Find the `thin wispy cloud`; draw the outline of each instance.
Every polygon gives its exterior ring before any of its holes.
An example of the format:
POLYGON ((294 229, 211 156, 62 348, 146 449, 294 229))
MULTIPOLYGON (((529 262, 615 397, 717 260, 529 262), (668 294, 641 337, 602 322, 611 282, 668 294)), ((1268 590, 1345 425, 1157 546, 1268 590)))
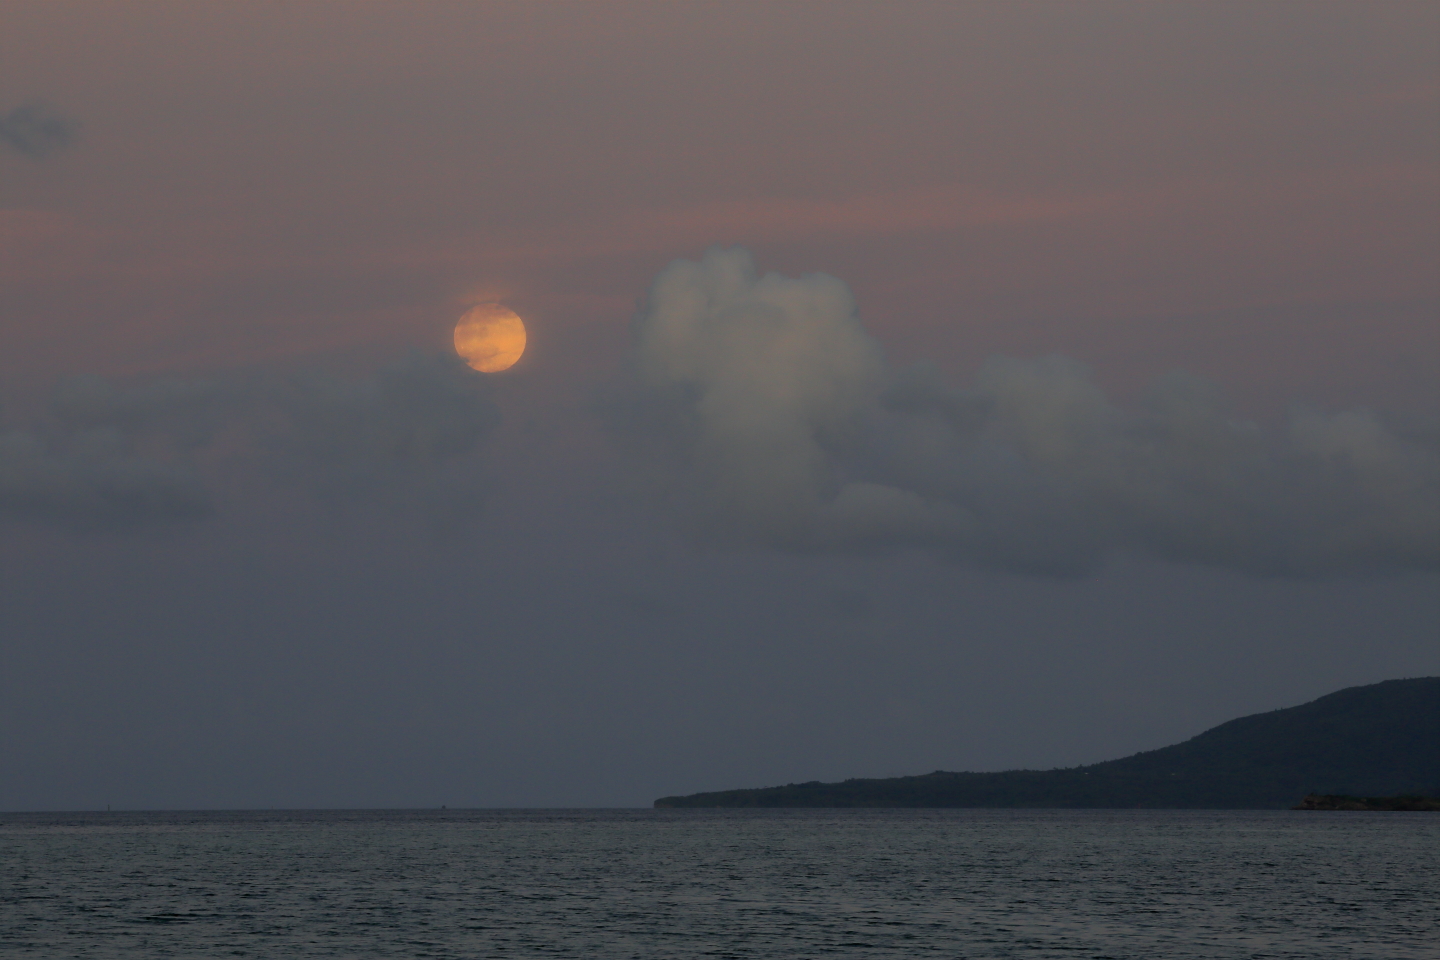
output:
POLYGON ((38 100, 14 108, 0 116, 0 143, 25 156, 34 159, 44 159, 73 145, 78 134, 79 124, 38 100))

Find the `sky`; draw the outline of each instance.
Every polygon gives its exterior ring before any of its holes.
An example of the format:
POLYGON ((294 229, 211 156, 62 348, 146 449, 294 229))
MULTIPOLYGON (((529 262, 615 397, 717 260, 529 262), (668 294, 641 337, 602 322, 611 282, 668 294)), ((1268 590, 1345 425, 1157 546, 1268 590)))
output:
POLYGON ((4 3, 0 64, 0 809, 642 806, 663 795, 809 780, 1081 765, 1173 743, 1239 715, 1291 706, 1346 686, 1440 671, 1440 10, 1423 3, 509 3, 4 3), (503 374, 471 372, 452 353, 455 321, 491 301, 525 318, 527 353, 503 374))

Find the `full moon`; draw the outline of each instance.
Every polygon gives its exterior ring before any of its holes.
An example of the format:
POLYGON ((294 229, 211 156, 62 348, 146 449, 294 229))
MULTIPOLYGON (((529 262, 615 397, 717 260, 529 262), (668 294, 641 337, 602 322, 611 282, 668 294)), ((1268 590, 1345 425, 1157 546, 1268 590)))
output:
POLYGON ((520 317, 508 308, 496 303, 485 303, 473 307, 460 318, 454 330, 454 343, 457 353, 475 370, 488 373, 506 370, 515 364, 524 352, 527 340, 525 327, 520 317))

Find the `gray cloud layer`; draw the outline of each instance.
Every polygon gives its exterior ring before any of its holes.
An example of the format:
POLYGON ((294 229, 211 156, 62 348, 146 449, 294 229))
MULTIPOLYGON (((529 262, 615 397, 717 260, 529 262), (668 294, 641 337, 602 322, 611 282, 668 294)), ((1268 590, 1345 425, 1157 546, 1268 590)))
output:
POLYGON ((34 102, 14 108, 8 113, 0 116, 0 141, 26 156, 37 159, 42 159, 71 145, 75 139, 78 123, 61 115, 42 103, 34 102))
POLYGON ((702 534, 799 550, 853 551, 886 547, 921 547, 960 561, 1040 574, 1073 575, 1091 570, 1110 554, 1123 551, 1278 575, 1376 567, 1435 567, 1440 560, 1440 433, 1433 424, 1403 426, 1369 412, 1297 413, 1277 436, 1232 416, 1216 388, 1186 375, 1166 377, 1132 408, 1122 408, 1103 395, 1082 364, 1062 357, 991 360, 965 390, 948 387, 926 369, 893 370, 861 324, 848 286, 832 276, 758 276, 747 251, 711 249, 699 262, 675 261, 659 275, 636 322, 634 365, 639 387, 622 418, 631 450, 663 468, 702 534))
MULTIPOLYGON (((57 388, 45 423, 0 431, 0 515, 42 520, 74 527, 112 527, 196 519, 214 512, 213 497, 205 478, 204 457, 220 435, 240 433, 236 446, 261 464, 264 475, 302 486, 321 498, 410 496, 428 501, 450 479, 445 472, 477 450, 498 417, 482 379, 453 357, 427 358, 415 355, 362 379, 347 379, 313 372, 199 380, 157 380, 120 389, 99 378, 71 378, 57 388)), ((474 490, 467 488, 461 501, 474 504, 474 490)))

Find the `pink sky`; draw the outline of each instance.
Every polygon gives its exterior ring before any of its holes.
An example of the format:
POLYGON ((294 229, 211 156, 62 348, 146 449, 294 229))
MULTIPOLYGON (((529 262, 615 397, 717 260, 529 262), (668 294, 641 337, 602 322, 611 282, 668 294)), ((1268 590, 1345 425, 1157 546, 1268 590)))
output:
POLYGON ((1435 314, 1440 297, 1437 12, 1423 4, 1034 4, 982 5, 772 4, 743 16, 726 4, 433 5, 9 5, 0 68, 8 97, 43 100, 83 124, 77 146, 40 163, 7 151, 0 200, 6 343, 0 374, 14 390, 71 372, 120 373, 230 364, 366 344, 438 344, 466 302, 493 296, 514 305, 537 327, 532 372, 594 364, 596 344, 618 355, 636 299, 664 263, 720 242, 751 246, 763 269, 831 272, 853 285, 868 323, 899 360, 928 359, 961 377, 991 353, 1065 353, 1093 362, 1110 385, 1127 390, 1176 365, 1227 382, 1243 401, 1423 404, 1440 350, 1435 314))
MULTIPOLYGON (((1093 763, 1353 685, 1438 672, 1434 497, 1440 412, 1440 5, 1362 2, 0 2, 0 809, 648 804, 655 796, 852 776, 1093 763), (704 277, 740 276, 741 245, 761 271, 838 276, 853 290, 865 330, 845 305, 801 326, 752 287, 740 314, 638 309, 673 260, 701 261, 704 277), (473 303, 498 299, 522 314, 530 347, 514 370, 488 380, 437 357, 473 303), (12 143, 16 109, 48 110, 76 124, 76 138, 46 157, 12 143), (1239 414, 1175 376, 1146 406, 1136 394, 1177 367, 1222 384, 1239 414), (715 546, 703 533, 753 533, 747 547, 715 546)), ((822 278, 771 285, 804 303, 849 304, 822 278)), ((667 271, 683 305, 689 266, 667 271)))

